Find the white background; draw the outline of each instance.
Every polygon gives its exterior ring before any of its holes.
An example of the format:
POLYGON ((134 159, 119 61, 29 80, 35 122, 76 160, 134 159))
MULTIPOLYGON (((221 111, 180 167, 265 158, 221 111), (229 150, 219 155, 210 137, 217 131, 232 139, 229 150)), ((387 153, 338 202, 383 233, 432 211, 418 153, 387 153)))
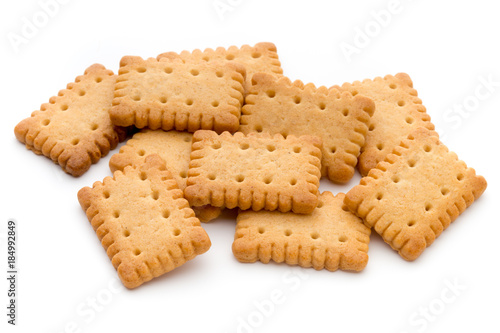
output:
MULTIPOLYGON (((500 85, 493 86, 487 96, 475 97, 477 88, 485 95, 488 91, 481 79, 500 82, 500 59, 498 6, 491 0, 461 1, 401 0, 397 11, 382 28, 371 13, 389 9, 390 0, 362 1, 270 1, 221 0, 231 8, 220 16, 213 6, 214 0, 192 1, 122 1, 73 0, 59 7, 45 25, 15 49, 7 36, 22 35, 22 26, 43 10, 37 0, 3 1, 0 6, 1 42, 0 61, 1 123, 1 232, 5 235, 7 219, 14 218, 18 224, 18 262, 19 268, 18 327, 6 325, 5 237, 1 239, 0 330, 11 332, 112 332, 117 331, 226 332, 337 331, 429 332, 498 330, 499 297, 498 242, 500 227, 498 215, 499 180, 497 163, 500 85), (267 40, 276 44, 284 72, 290 78, 327 86, 407 71, 447 145, 489 182, 484 196, 454 222, 415 262, 406 262, 374 233, 371 238, 368 265, 362 273, 318 271, 279 264, 239 264, 231 253, 235 222, 230 214, 205 226, 213 245, 209 251, 183 266, 133 291, 117 290, 117 275, 78 203, 76 191, 110 174, 108 167, 109 155, 79 179, 68 176, 47 158, 36 156, 16 140, 13 133, 14 126, 93 63, 98 62, 117 72, 121 55, 156 56, 160 52, 255 43, 267 40), (341 51, 342 42, 354 45, 356 33, 370 27, 370 37, 349 60, 341 51), (268 304, 272 295, 281 293, 280 303, 260 311, 255 303, 268 304), (464 288, 454 293, 446 288, 449 283, 457 283, 464 288), (418 312, 430 307, 430 316, 425 319, 418 312), (466 110, 461 114, 453 112, 454 104, 466 110), (89 303, 97 297, 97 305, 94 310, 89 303)), ((321 189, 345 193, 360 180, 357 174, 348 185, 338 186, 322 180, 321 189)))

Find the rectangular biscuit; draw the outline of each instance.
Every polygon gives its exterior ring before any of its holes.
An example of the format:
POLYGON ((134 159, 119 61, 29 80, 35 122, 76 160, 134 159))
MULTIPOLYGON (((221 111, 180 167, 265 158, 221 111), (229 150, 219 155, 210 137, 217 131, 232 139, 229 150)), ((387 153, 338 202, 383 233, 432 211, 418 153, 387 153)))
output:
MULTIPOLYGON (((119 153, 113 155, 109 162, 110 169, 113 173, 117 170, 123 171, 128 166, 137 167, 144 163, 147 156, 151 154, 156 154, 162 158, 166 163, 168 169, 182 191, 185 190, 190 158, 192 139, 192 134, 187 132, 155 130, 144 129, 140 132, 135 134, 125 145, 121 147, 119 153)), ((207 222, 219 216, 222 210, 220 207, 213 207, 208 205, 199 207, 191 207, 195 212, 197 217, 203 222, 207 222)))
POLYGON ((283 212, 290 211, 307 214, 311 213, 317 205, 320 173, 321 141, 318 137, 308 136, 295 137, 290 135, 286 139, 279 135, 274 135, 252 133, 246 136, 239 132, 232 135, 226 132, 221 135, 211 131, 197 131, 194 135, 185 196, 191 204, 197 206, 209 204, 213 206, 220 207, 260 210, 279 210, 283 212))
POLYGON ((112 177, 106 177, 103 182, 94 183, 93 188, 85 187, 78 192, 79 201, 124 285, 128 288, 135 288, 152 279, 172 270, 208 250, 211 245, 210 240, 182 193, 177 184, 165 166, 165 162, 157 155, 150 155, 140 167, 127 166, 123 172, 117 170, 112 177))
POLYGON ((374 228, 377 233, 406 260, 414 260, 469 206, 482 195, 487 185, 483 176, 476 176, 474 169, 468 168, 464 162, 459 160, 456 154, 448 151, 447 147, 439 141, 437 133, 421 127, 404 139, 398 147, 364 177, 361 182, 347 193, 345 203, 349 209, 363 219, 366 225, 374 228))
POLYGON ((227 63, 223 65, 209 64, 205 62, 197 63, 188 63, 179 58, 174 59, 164 58, 158 60, 151 58, 144 60, 140 57, 124 56, 121 61, 110 118, 113 123, 120 126, 129 126, 133 125, 139 128, 149 127, 151 129, 176 130, 193 132, 199 129, 214 130, 218 132, 227 131, 233 132, 238 129, 241 109, 243 101, 243 84, 245 77, 245 70, 242 65, 235 63, 227 63))
POLYGON ((16 126, 14 131, 17 139, 25 144, 27 148, 40 155, 45 155, 61 166, 64 171, 74 176, 80 176, 90 168, 91 164, 96 163, 112 149, 114 149, 120 140, 125 138, 126 134, 124 130, 114 126, 109 119, 109 109, 112 104, 116 76, 100 64, 94 64, 85 70, 84 75, 76 78, 74 83, 69 83, 66 89, 59 91, 58 95, 50 98, 49 103, 42 104, 39 111, 34 111, 30 117, 23 120, 16 126))
POLYGON ((193 62, 197 63, 202 62, 220 62, 233 61, 244 65, 246 71, 245 92, 251 84, 251 78, 256 73, 267 73, 278 77, 282 75, 283 71, 279 60, 276 47, 273 43, 265 42, 261 42, 253 46, 245 45, 240 47, 232 46, 227 49, 219 47, 215 50, 208 48, 203 51, 197 49, 191 52, 187 51, 183 51, 179 54, 172 52, 163 53, 157 56, 158 61, 162 58, 174 58, 179 57, 185 61, 193 62))
POLYGON ((419 127, 424 127, 430 130, 434 130, 434 125, 430 122, 430 118, 418 95, 417 91, 413 88, 413 83, 410 77, 404 73, 399 73, 394 76, 388 75, 383 78, 379 77, 372 80, 368 79, 352 83, 344 83, 341 87, 337 86, 331 87, 343 91, 347 91, 353 94, 361 94, 370 98, 375 102, 376 110, 370 121, 369 130, 366 136, 366 141, 359 158, 358 169, 363 176, 367 175, 369 170, 373 168, 381 161, 405 138, 413 131, 419 127))
POLYGON ((343 207, 344 194, 340 193, 336 196, 327 191, 320 194, 318 208, 310 215, 302 215, 292 213, 243 211, 238 214, 234 243, 232 247, 234 256, 241 262, 254 262, 258 260, 266 264, 271 260, 278 263, 285 262, 290 265, 299 265, 303 267, 313 267, 318 270, 325 268, 330 271, 334 271, 338 269, 360 271, 364 269, 368 261, 368 249, 370 229, 363 224, 362 220, 343 207))
POLYGON ((352 178, 360 151, 365 142, 365 136, 368 131, 368 123, 375 110, 373 101, 365 97, 352 95, 346 92, 342 93, 336 90, 323 87, 316 88, 312 83, 305 85, 300 81, 291 82, 286 76, 278 79, 266 74, 258 73, 253 76, 251 86, 248 91, 242 111, 240 131, 246 134, 253 132, 268 132, 272 134, 280 133, 285 136, 289 134, 297 136, 310 134, 320 136, 323 142, 322 157, 322 174, 334 182, 345 183, 352 178))

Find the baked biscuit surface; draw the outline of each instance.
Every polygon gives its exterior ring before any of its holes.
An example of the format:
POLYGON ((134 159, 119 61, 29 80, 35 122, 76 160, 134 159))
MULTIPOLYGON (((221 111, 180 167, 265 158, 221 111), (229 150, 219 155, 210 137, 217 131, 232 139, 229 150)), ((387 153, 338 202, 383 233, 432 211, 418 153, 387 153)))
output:
POLYGON ((430 121, 430 116, 426 113, 426 109, 413 86, 411 78, 406 73, 399 73, 394 76, 388 75, 383 78, 379 77, 372 80, 368 79, 352 83, 345 83, 340 87, 335 85, 333 88, 349 92, 353 94, 361 94, 370 98, 375 102, 376 111, 370 120, 369 130, 366 136, 366 141, 359 159, 358 169, 364 176, 390 153, 400 142, 404 138, 419 127, 424 127, 430 130, 434 130, 434 126, 430 121))
POLYGON ((252 46, 248 45, 244 45, 240 47, 232 46, 227 49, 219 47, 215 50, 209 48, 202 51, 198 49, 191 52, 187 51, 183 51, 179 54, 172 52, 163 53, 158 55, 157 59, 166 58, 174 58, 179 57, 186 61, 197 62, 210 62, 233 61, 244 65, 247 74, 245 84, 246 90, 251 84, 251 78, 256 73, 265 73, 279 77, 283 72, 280 62, 278 58, 277 49, 273 43, 263 42, 252 46))
POLYGON ((108 113, 112 103, 116 77, 111 70, 107 70, 101 65, 95 64, 86 69, 85 74, 76 78, 74 83, 69 83, 66 89, 60 91, 58 95, 50 98, 49 103, 42 104, 40 110, 32 113, 31 117, 23 120, 15 128, 16 138, 28 148, 37 154, 42 154, 50 158, 61 166, 64 171, 74 176, 79 176, 86 172, 93 163, 97 163, 101 157, 107 155, 110 149, 114 149, 120 140, 124 138, 125 132, 115 127, 110 121, 108 113))
POLYGON ((367 226, 374 228, 393 249, 397 250, 405 260, 414 260, 468 207, 479 198, 486 188, 486 180, 481 176, 477 176, 474 169, 470 168, 445 146, 439 140, 436 133, 423 128, 419 128, 402 141, 398 147, 364 177, 359 184, 346 194, 345 203, 349 209, 363 219, 367 226))
POLYGON ((150 155, 140 167, 125 167, 124 172, 116 171, 113 177, 106 177, 103 182, 94 183, 93 188, 85 187, 78 192, 79 201, 124 285, 128 288, 134 288, 179 266, 208 250, 211 244, 207 235, 170 173, 165 167, 164 161, 158 155, 150 155))
POLYGON ((224 206, 228 208, 279 210, 284 212, 292 210, 297 213, 310 214, 317 204, 320 173, 321 143, 319 137, 304 136, 297 138, 289 135, 286 139, 279 135, 272 137, 268 134, 252 133, 246 136, 239 132, 232 135, 226 132, 220 135, 210 131, 199 131, 194 134, 191 158, 185 195, 192 205, 199 206, 208 204, 218 207, 224 206))
POLYGON ((303 267, 311 267, 333 271, 338 269, 360 271, 366 266, 368 259, 367 255, 370 231, 357 216, 342 208, 345 195, 341 193, 335 196, 329 192, 324 192, 320 195, 318 207, 311 215, 301 215, 292 213, 243 211, 238 214, 233 253, 240 262, 254 262, 259 260, 265 264, 272 260, 278 263, 285 262, 291 265, 299 265, 303 267))
POLYGON ((317 135, 323 140, 322 157, 322 174, 334 182, 345 183, 352 178, 360 151, 364 144, 370 118, 375 109, 373 101, 365 97, 359 96, 353 96, 347 92, 342 93, 336 90, 323 87, 316 88, 313 84, 304 85, 301 81, 291 82, 288 78, 284 77, 277 79, 269 75, 260 73, 253 76, 252 85, 249 89, 242 112, 240 131, 246 134, 253 132, 267 132, 271 134, 294 135, 317 135))
POLYGON ((139 57, 127 56, 122 58, 113 101, 113 106, 110 111, 110 117, 113 123, 120 126, 129 126, 133 125, 139 128, 149 127, 151 129, 176 130, 193 132, 199 129, 210 129, 218 132, 227 131, 235 132, 238 128, 241 108, 243 101, 243 84, 245 76, 245 70, 243 66, 235 63, 229 63, 222 65, 203 63, 188 63, 179 58, 174 59, 164 58, 158 60, 151 58, 145 60, 139 57))
MULTIPOLYGON (((155 130, 144 129, 140 132, 135 134, 126 144, 120 148, 120 152, 112 156, 109 163, 112 172, 118 170, 123 171, 125 167, 142 165, 149 154, 158 154, 166 163, 168 169, 181 190, 185 190, 191 150, 192 134, 187 132, 155 130)), ((203 206, 201 207, 192 207, 195 212, 197 217, 203 222, 207 222, 219 216, 222 209, 218 207, 203 206)))

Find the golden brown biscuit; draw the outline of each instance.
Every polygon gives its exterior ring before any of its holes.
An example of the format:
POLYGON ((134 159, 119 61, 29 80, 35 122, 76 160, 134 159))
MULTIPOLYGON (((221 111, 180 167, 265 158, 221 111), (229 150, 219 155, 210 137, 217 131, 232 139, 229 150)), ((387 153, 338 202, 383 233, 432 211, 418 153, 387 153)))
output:
POLYGON ((317 88, 312 84, 305 85, 300 81, 291 82, 288 78, 284 77, 278 79, 266 74, 259 73, 252 76, 252 87, 249 87, 242 113, 240 131, 246 134, 253 132, 267 132, 271 134, 280 133, 285 136, 291 134, 296 136, 305 135, 317 135, 323 140, 322 161, 322 174, 334 182, 345 183, 352 178, 361 148, 364 144, 370 118, 375 109, 373 101, 359 95, 354 97, 349 93, 321 87, 317 88))
POLYGON ((151 58, 144 60, 140 57, 126 56, 121 59, 119 73, 115 90, 115 97, 110 112, 110 116, 113 123, 119 126, 129 126, 133 125, 139 128, 149 127, 151 129, 176 130, 193 132, 199 129, 207 129, 219 132, 226 131, 234 132, 238 129, 241 107, 243 100, 243 84, 245 77, 245 70, 242 65, 235 63, 228 63, 221 65, 202 63, 185 63, 179 58, 174 59, 164 58, 158 60, 151 58))
POLYGON ((367 175, 369 170, 373 168, 381 161, 406 137, 413 131, 419 127, 424 127, 430 130, 434 130, 434 125, 430 122, 430 118, 417 93, 409 76, 404 73, 399 73, 394 76, 388 75, 383 78, 379 77, 372 80, 366 79, 361 82, 345 83, 341 87, 337 86, 331 87, 343 91, 347 91, 353 94, 361 94, 370 98, 375 102, 376 110, 370 121, 369 130, 366 136, 366 141, 359 158, 358 169, 363 176, 367 175))
POLYGON ((23 120, 15 128, 16 138, 28 148, 37 154, 42 154, 48 157, 61 166, 64 171, 74 176, 80 176, 90 168, 91 164, 96 163, 112 149, 116 147, 120 139, 124 139, 126 135, 125 129, 115 128, 110 120, 108 112, 112 102, 116 77, 111 70, 106 70, 101 64, 95 64, 87 68, 83 76, 78 76, 73 83, 69 83, 66 89, 59 91, 58 96, 51 97, 48 103, 42 104, 39 111, 34 111, 30 117, 23 120))
POLYGON ((128 288, 134 288, 152 279, 172 270, 208 250, 211 246, 210 239, 200 224, 178 186, 165 166, 165 162, 157 155, 149 155, 142 167, 127 166, 123 172, 117 170, 112 177, 106 177, 103 182, 94 183, 93 188, 85 187, 78 192, 79 201, 124 285, 128 288))
POLYGON ((259 210, 276 210, 307 214, 311 213, 317 205, 320 173, 321 141, 318 137, 308 136, 297 137, 289 136, 285 139, 280 135, 272 137, 268 134, 252 133, 246 136, 239 132, 232 135, 227 132, 219 135, 212 131, 197 131, 194 135, 185 196, 192 205, 199 206, 209 204, 216 207, 236 208, 259 210))
POLYGON ((364 177, 361 182, 346 194, 345 203, 349 209, 363 219, 366 225, 373 228, 394 249, 406 260, 415 260, 465 209, 481 196, 487 185, 483 176, 476 176, 474 169, 468 168, 464 162, 459 160, 456 154, 448 151, 447 147, 438 140, 437 133, 424 128, 419 128, 402 141, 398 147, 364 177))
POLYGON ((293 213, 241 211, 238 216, 234 243, 232 248, 235 256, 240 262, 254 262, 259 260, 265 264, 272 260, 278 263, 285 262, 290 265, 299 265, 303 267, 313 267, 318 270, 324 268, 331 271, 338 269, 360 271, 364 269, 368 261, 368 249, 370 230, 360 219, 343 207, 343 202, 345 195, 341 193, 335 196, 327 191, 320 195, 318 207, 311 215, 302 215, 293 213))
MULTIPOLYGON (((157 154, 165 161, 168 169, 181 190, 185 190, 189 164, 191 149, 192 134, 187 132, 154 130, 145 129, 140 132, 135 134, 125 145, 121 147, 119 153, 113 155, 109 161, 109 165, 112 172, 118 170, 123 171, 126 166, 138 166, 144 163, 147 156, 151 154, 157 154)), ((192 207, 195 212, 197 217, 203 222, 207 222, 219 216, 222 210, 220 207, 212 207, 207 205, 200 207, 192 207)))
POLYGON ((251 78, 256 73, 267 73, 278 77, 282 75, 283 71, 279 60, 276 46, 272 43, 266 42, 262 42, 253 46, 245 45, 240 47, 232 46, 227 49, 219 47, 215 50, 209 48, 202 51, 198 49, 191 52, 187 51, 183 51, 179 54, 172 52, 163 53, 157 56, 158 61, 162 58, 175 58, 179 57, 186 61, 198 63, 203 61, 208 62, 220 62, 233 61, 244 65, 246 72, 245 91, 251 84, 251 78))

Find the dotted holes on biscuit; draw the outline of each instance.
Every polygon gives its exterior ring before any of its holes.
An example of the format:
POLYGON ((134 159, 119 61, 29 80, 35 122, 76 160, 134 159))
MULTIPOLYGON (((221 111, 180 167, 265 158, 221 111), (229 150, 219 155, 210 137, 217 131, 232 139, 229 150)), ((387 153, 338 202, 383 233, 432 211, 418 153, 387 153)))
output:
POLYGON ((101 77, 97 77, 95 80, 96 83, 98 83, 102 82, 103 79, 101 77))
POLYGON ((382 151, 384 147, 385 146, 381 143, 378 143, 376 146, 376 148, 380 151, 382 151))
POLYGON ((441 193, 444 197, 445 196, 450 192, 449 189, 448 189, 444 187, 442 188, 441 189, 441 193))
POLYGON ((320 236, 318 232, 314 232, 312 233, 311 233, 310 237, 315 240, 319 238, 320 236))
POLYGON ((347 241, 347 237, 345 235, 341 235, 340 237, 339 235, 338 241, 342 243, 346 242, 347 241))
POLYGON ((104 191, 103 194, 104 198, 107 199, 111 196, 110 195, 109 191, 104 191))
POLYGON ((292 235, 292 231, 288 229, 284 231, 284 235, 288 237, 292 235))
POLYGON ((395 183, 399 183, 400 181, 400 177, 396 175, 392 177, 392 181, 395 183))
POLYGON ((242 143, 241 145, 240 143, 240 148, 241 150, 245 150, 249 148, 249 144, 247 143, 242 143))
POLYGON ((76 138, 72 140, 71 143, 71 144, 75 146, 79 144, 78 143, 81 141, 77 138, 76 138))
POLYGON ((79 96, 81 96, 81 97, 85 95, 87 93, 83 90, 79 91, 79 96))
POLYGON ((411 159, 409 160, 408 161, 408 165, 410 168, 414 168, 416 164, 416 161, 411 159))
POLYGON ((163 210, 162 215, 163 218, 168 219, 170 216, 170 211, 168 209, 164 209, 166 210, 163 210))
POLYGON ((324 102, 320 102, 318 106, 319 106, 320 110, 325 110, 326 108, 326 104, 324 102))
POLYGON ((268 90, 266 93, 269 98, 274 98, 276 94, 274 90, 268 90))
POLYGON ((143 182, 144 181, 147 179, 147 175, 146 172, 141 172, 140 174, 140 178, 143 182))
POLYGON ((218 107, 219 106, 219 102, 218 101, 214 101, 210 104, 214 107, 218 107))
POLYGON ((457 179, 458 181, 462 181, 464 179, 464 175, 460 173, 460 174, 457 175, 457 179))
POLYGON ((265 178, 264 181, 265 184, 271 184, 272 180, 273 180, 272 177, 269 176, 265 178))
POLYGON ((215 180, 216 179, 216 175, 214 174, 209 174, 208 177, 209 180, 215 180))
POLYGON ((138 151, 138 155, 142 157, 143 156, 145 155, 145 150, 142 149, 138 151))
POLYGON ((181 234, 181 230, 177 228, 173 230, 173 235, 175 236, 179 236, 181 234))
POLYGON ((124 237, 129 237, 130 235, 130 231, 128 230, 124 230, 123 233, 124 237))
POLYGON ((174 71, 173 70, 171 67, 166 67, 164 70, 165 73, 170 74, 174 71))
POLYGON ((132 95, 132 100, 136 101, 140 101, 141 100, 141 96, 139 95, 134 95, 133 97, 132 95))
POLYGON ((239 183, 243 182, 245 179, 246 178, 242 175, 238 175, 237 177, 236 175, 236 181, 239 183))
POLYGON ((295 186, 297 184, 297 180, 298 179, 294 178, 290 180, 290 184, 291 186, 295 186))
POLYGON ((50 119, 45 119, 42 121, 42 125, 44 126, 48 126, 50 123, 50 119))
POLYGON ((405 120, 407 124, 412 124, 414 121, 415 120, 411 117, 407 117, 405 120))
POLYGON ((407 225, 410 227, 414 226, 416 223, 416 221, 415 220, 411 220, 407 222, 407 225))
POLYGON ((254 131, 261 133, 263 130, 262 125, 256 125, 254 129, 256 130, 254 131))
POLYGON ((253 52, 251 56, 253 57, 251 58, 257 58, 261 57, 261 53, 257 52, 253 52))
POLYGON ((323 207, 324 203, 321 201, 319 201, 317 207, 318 208, 319 208, 323 207))
POLYGON ((151 195, 154 200, 158 200, 159 198, 159 192, 157 191, 153 191, 151 195))
POLYGON ((336 147, 334 146, 335 147, 331 147, 330 152, 333 154, 337 153, 336 152, 336 147))
POLYGON ((430 145, 426 144, 423 148, 425 152, 431 152, 432 149, 430 145))
POLYGON ((427 212, 431 210, 432 208, 432 204, 430 203, 426 203, 425 207, 425 211, 427 212))
POLYGON ((224 74, 223 72, 219 70, 220 71, 216 71, 216 73, 215 73, 217 77, 221 78, 225 75, 224 74))
POLYGON ((190 71, 191 75, 196 76, 200 75, 199 74, 199 71, 197 69, 193 69, 190 71))
POLYGON ((163 96, 164 97, 161 97, 159 101, 161 101, 159 102, 163 104, 167 103, 167 98, 163 96))
POLYGON ((301 147, 300 147, 297 146, 293 148, 294 153, 300 153, 301 151, 301 147))
POLYGON ((138 249, 136 249, 135 248, 134 253, 135 256, 139 256, 141 253, 142 252, 138 249))
POLYGON ((183 178, 187 178, 187 174, 186 171, 181 171, 179 174, 180 177, 183 178))
POLYGON ((60 111, 64 111, 68 110, 69 107, 67 106, 69 105, 63 104, 60 109, 62 110, 60 111))
POLYGON ((370 124, 369 128, 368 129, 369 131, 373 131, 375 129, 375 125, 374 124, 370 124))
POLYGON ((113 213, 113 217, 115 218, 119 218, 120 214, 121 213, 117 210, 116 209, 113 213))
POLYGON ((266 148, 269 152, 272 152, 276 150, 276 147, 273 145, 267 145, 266 148))
POLYGON ((345 108, 342 110, 342 115, 346 117, 346 115, 347 117, 349 113, 349 109, 345 108))
POLYGON ((401 100, 397 102, 397 105, 401 107, 403 107, 405 105, 405 101, 403 100, 401 100))
POLYGON ((300 104, 301 100, 301 97, 297 96, 295 96, 294 99, 293 98, 295 104, 300 104))
POLYGON ((376 198, 378 201, 382 200, 383 196, 383 193, 378 193, 376 197, 376 198))
POLYGON ((260 234, 264 234, 265 230, 263 227, 259 227, 258 229, 258 233, 260 234))
POLYGON ((93 131, 97 130, 99 126, 97 125, 99 124, 92 124, 91 127, 92 132, 93 131))
POLYGON ((193 105, 193 100, 191 99, 187 99, 186 101, 186 105, 190 106, 193 105))
POLYGON ((219 142, 217 142, 213 144, 212 145, 211 147, 216 150, 221 148, 221 143, 219 142))
POLYGON ((144 67, 139 67, 138 69, 137 67, 137 72, 140 73, 144 73, 148 70, 144 67))
POLYGON ((227 56, 226 54, 226 59, 228 60, 232 60, 236 57, 232 54, 228 54, 227 56))
POLYGON ((397 85, 393 83, 392 82, 389 86, 390 89, 396 89, 397 87, 397 85))

